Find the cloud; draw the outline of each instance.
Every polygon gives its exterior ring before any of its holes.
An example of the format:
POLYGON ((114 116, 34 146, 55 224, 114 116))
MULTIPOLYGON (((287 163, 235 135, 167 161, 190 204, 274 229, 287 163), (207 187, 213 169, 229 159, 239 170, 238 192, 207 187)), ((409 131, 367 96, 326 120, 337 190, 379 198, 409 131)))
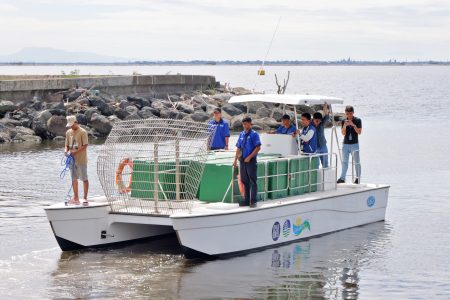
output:
POLYGON ((298 1, 250 0, 245 1, 191 0, 155 0, 151 1, 137 0, 44 0, 36 1, 16 0, 13 7, 17 9, 1 16, 0 27, 11 29, 2 34, 8 42, 1 50, 5 55, 25 47, 35 46, 60 48, 72 51, 89 51, 123 57, 150 59, 262 59, 280 15, 282 19, 269 59, 328 59, 341 55, 371 59, 382 59, 391 53, 403 53, 417 57, 412 48, 416 48, 423 52, 429 51, 439 59, 446 59, 450 49, 450 4, 445 1, 407 0, 380 0, 376 2, 349 0, 338 1, 322 0, 311 2, 298 1))
POLYGON ((6 4, 4 4, 0 3, 0 13, 5 12, 14 12, 18 11, 18 8, 16 6, 9 4, 4 3, 6 4))

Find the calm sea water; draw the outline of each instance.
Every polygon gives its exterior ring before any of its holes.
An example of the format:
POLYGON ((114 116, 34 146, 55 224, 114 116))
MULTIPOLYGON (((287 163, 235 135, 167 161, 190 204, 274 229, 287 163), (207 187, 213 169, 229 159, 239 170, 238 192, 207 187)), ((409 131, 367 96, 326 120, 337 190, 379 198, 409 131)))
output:
MULTIPOLYGON (((290 70, 289 92, 325 94, 342 97, 355 106, 356 114, 364 120, 361 147, 364 182, 392 184, 385 222, 376 223, 309 240, 229 259, 209 261, 189 261, 183 258, 174 238, 116 249, 62 253, 56 244, 42 207, 64 200, 69 187, 69 179, 59 179, 62 144, 52 143, 38 145, 17 144, 0 146, 0 164, 3 169, 0 173, 0 299, 142 298, 157 299, 226 299, 230 298, 313 299, 450 299, 450 154, 450 67, 267 67, 266 77, 256 77, 256 67, 234 66, 95 67, 91 66, 7 67, 0 66, 0 74, 58 74, 63 70, 67 72, 75 68, 86 74, 131 74, 134 70, 144 74, 212 74, 220 81, 258 90, 271 90, 275 88, 274 71, 282 78, 290 70)), ((96 159, 100 145, 90 145, 89 150, 89 172, 92 194, 103 193, 96 175, 96 159)))

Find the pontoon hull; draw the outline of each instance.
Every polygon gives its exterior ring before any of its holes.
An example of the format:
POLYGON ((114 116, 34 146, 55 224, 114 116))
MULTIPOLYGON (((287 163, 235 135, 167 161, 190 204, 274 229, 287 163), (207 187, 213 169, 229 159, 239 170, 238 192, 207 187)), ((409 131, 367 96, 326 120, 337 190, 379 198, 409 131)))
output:
POLYGON ((309 238, 357 226, 384 220, 388 197, 389 186, 378 186, 371 188, 356 187, 349 193, 332 196, 328 195, 314 200, 277 202, 276 200, 271 203, 264 203, 257 208, 242 211, 210 215, 185 215, 171 216, 173 226, 177 233, 178 238, 187 256, 199 255, 218 256, 238 253, 309 238))
POLYGON ((56 239, 60 247, 64 251, 70 251, 84 248, 99 247, 128 243, 174 233, 173 228, 169 223, 171 221, 166 217, 158 217, 117 214, 110 214, 108 203, 91 202, 88 206, 66 206, 62 203, 53 205, 45 209, 47 216, 56 239))

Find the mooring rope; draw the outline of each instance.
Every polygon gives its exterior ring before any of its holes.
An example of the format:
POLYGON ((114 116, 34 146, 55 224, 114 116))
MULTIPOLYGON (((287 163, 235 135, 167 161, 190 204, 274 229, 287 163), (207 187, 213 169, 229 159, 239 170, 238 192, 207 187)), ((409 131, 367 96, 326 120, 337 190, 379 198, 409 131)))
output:
MULTIPOLYGON (((64 166, 64 167, 60 174, 60 178, 63 179, 65 178, 66 172, 75 166, 75 159, 72 154, 68 154, 68 155, 63 157, 61 160, 61 165, 64 166)), ((67 198, 70 200, 71 199, 72 183, 72 181, 69 190, 67 194, 67 198)))

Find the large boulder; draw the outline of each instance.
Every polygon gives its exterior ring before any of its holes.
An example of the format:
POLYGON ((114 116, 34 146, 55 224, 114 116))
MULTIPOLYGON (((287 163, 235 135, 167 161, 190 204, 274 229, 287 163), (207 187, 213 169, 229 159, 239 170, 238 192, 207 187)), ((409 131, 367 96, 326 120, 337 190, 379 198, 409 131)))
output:
POLYGON ((271 110, 266 107, 261 107, 257 109, 256 114, 258 117, 263 118, 270 117, 271 113, 272 113, 271 110))
POLYGON ((241 110, 235 106, 231 104, 226 104, 220 108, 224 111, 230 116, 234 116, 239 115, 245 112, 241 110))
POLYGON ((190 115, 190 117, 193 121, 200 122, 204 122, 208 120, 210 118, 208 114, 204 112, 198 111, 197 111, 190 115))
POLYGON ((267 128, 274 129, 278 128, 281 124, 278 122, 273 118, 267 117, 265 117, 258 120, 264 124, 264 128, 267 128))
POLYGON ((124 109, 129 106, 130 106, 134 105, 126 100, 121 100, 119 104, 118 103, 119 108, 124 109))
POLYGON ((191 106, 187 104, 179 102, 179 103, 176 104, 176 108, 180 111, 188 114, 192 114, 194 112, 194 108, 191 106))
POLYGON ((162 102, 161 100, 156 100, 151 103, 151 107, 152 107, 161 111, 162 109, 163 111, 166 107, 162 102))
POLYGON ((32 129, 20 126, 16 127, 13 129, 16 131, 16 135, 15 135, 13 140, 15 141, 22 142, 32 142, 39 143, 43 140, 38 136, 36 136, 34 131, 32 129))
POLYGON ((234 95, 230 93, 218 93, 220 94, 216 94, 211 97, 215 100, 223 101, 227 101, 234 95))
POLYGON ((7 112, 11 112, 15 110, 16 109, 16 105, 13 102, 4 100, 0 100, 0 116, 1 118, 4 117, 7 112))
POLYGON ((136 113, 132 114, 131 114, 124 118, 123 120, 127 121, 130 120, 141 120, 142 118, 136 113))
POLYGON ((8 143, 12 141, 12 138, 10 137, 10 133, 6 131, 0 131, 0 144, 4 143, 8 143))
POLYGON ((232 103, 231 105, 239 109, 243 112, 246 113, 247 109, 246 103, 232 103))
POLYGON ((101 114, 99 110, 95 107, 94 107, 87 109, 84 113, 86 117, 88 122, 89 123, 93 114, 101 114))
POLYGON ((130 114, 129 112, 124 109, 123 109, 119 107, 117 107, 114 111, 114 113, 118 118, 122 120, 129 116, 130 114))
POLYGON ((170 100, 170 101, 175 102, 179 102, 184 100, 184 99, 177 95, 171 95, 169 96, 170 100))
POLYGON ((152 111, 150 107, 145 107, 141 109, 137 114, 143 119, 147 119, 155 116, 154 115, 152 112, 152 111))
POLYGON ((149 111, 154 115, 158 117, 160 116, 160 112, 159 110, 152 107, 144 107, 146 108, 142 108, 149 111))
POLYGON ((45 97, 45 99, 49 102, 55 103, 60 102, 62 102, 64 98, 64 93, 62 92, 57 92, 55 93, 47 94, 45 97))
POLYGON ((306 112, 311 114, 312 115, 314 114, 315 110, 311 107, 307 105, 300 105, 298 106, 297 107, 297 112, 300 116, 302 113, 306 113, 306 112))
POLYGON ((86 125, 88 124, 88 120, 87 117, 83 114, 77 114, 75 115, 76 117, 77 123, 81 125, 86 125))
POLYGON ((251 114, 255 114, 259 108, 264 107, 264 104, 261 102, 248 102, 247 105, 247 113, 251 114))
POLYGON ((65 105, 66 114, 71 115, 75 114, 81 111, 85 111, 86 109, 84 106, 77 101, 78 102, 72 102, 65 105))
POLYGON ((0 144, 3 143, 7 143, 11 142, 13 134, 11 133, 10 128, 6 125, 0 122, 0 144))
POLYGON ((233 131, 242 131, 243 129, 242 123, 242 119, 246 116, 245 114, 241 114, 241 115, 234 116, 230 121, 230 129, 233 131))
POLYGON ((33 129, 36 135, 42 138, 42 139, 46 139, 52 135, 48 132, 47 127, 47 122, 44 122, 41 118, 37 117, 35 118, 34 118, 32 122, 31 129, 33 129))
POLYGON ((48 110, 52 115, 61 116, 66 116, 66 111, 63 109, 50 109, 48 110))
POLYGON ((151 102, 148 100, 144 98, 140 97, 135 97, 129 96, 128 98, 127 96, 127 101, 134 104, 138 109, 142 109, 144 107, 150 106, 151 102))
POLYGON ((56 103, 51 103, 49 104, 49 108, 52 109, 64 110, 65 108, 65 106, 63 102, 54 102, 56 103))
POLYGON ((107 104, 104 100, 99 97, 95 96, 90 96, 89 98, 89 102, 90 106, 97 107, 97 108, 103 115, 108 116, 113 115, 114 113, 114 111, 112 107, 107 104))
POLYGON ((76 91, 71 92, 67 95, 67 99, 70 103, 71 102, 76 100, 81 96, 82 92, 78 90, 74 90, 76 91))
POLYGON ((42 100, 36 100, 38 99, 31 101, 28 105, 29 108, 32 108, 39 111, 40 110, 42 110, 44 106, 44 102, 43 104, 42 100))
POLYGON ((54 115, 47 122, 47 127, 49 132, 54 136, 65 136, 67 129, 66 127, 67 123, 66 117, 54 115))
POLYGON ((151 103, 151 107, 152 107, 161 111, 162 110, 166 108, 172 108, 173 106, 169 101, 165 100, 158 100, 160 99, 156 100, 151 103))
POLYGON ((280 122, 283 115, 284 115, 284 111, 282 109, 278 108, 274 108, 272 111, 272 116, 276 121, 280 122))
POLYGON ((204 105, 208 104, 207 97, 204 97, 200 95, 196 95, 192 97, 192 102, 194 102, 200 104, 206 104, 204 105))
POLYGON ((159 113, 161 113, 161 118, 178 119, 180 120, 187 116, 188 114, 177 110, 173 108, 168 108, 170 109, 163 110, 159 113))
POLYGON ((243 95, 252 94, 252 91, 249 90, 242 87, 235 87, 237 88, 232 88, 232 92, 236 95, 243 95))
POLYGON ((104 116, 97 113, 95 113, 91 116, 90 123, 91 127, 92 127, 98 132, 100 136, 107 136, 110 132, 112 128, 112 125, 108 118, 104 116))
POLYGON ((128 106, 125 108, 125 112, 126 110, 130 115, 134 114, 138 114, 136 113, 140 110, 135 106, 128 106))

